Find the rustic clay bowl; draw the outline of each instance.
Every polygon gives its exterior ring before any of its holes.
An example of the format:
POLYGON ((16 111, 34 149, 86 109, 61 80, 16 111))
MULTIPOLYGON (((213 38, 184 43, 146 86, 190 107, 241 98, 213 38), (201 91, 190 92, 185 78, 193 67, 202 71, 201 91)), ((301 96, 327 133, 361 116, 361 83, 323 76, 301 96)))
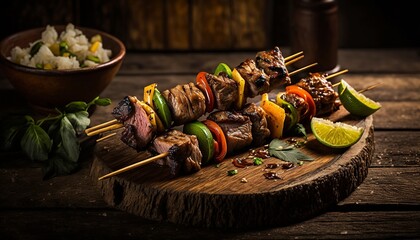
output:
MULTIPOLYGON (((45 29, 45 27, 20 32, 10 36, 1 41, 0 46, 0 69, 2 73, 10 82, 14 87, 28 102, 31 107, 37 112, 48 112, 58 107, 61 107, 72 101, 83 101, 88 102, 100 95, 113 79, 119 70, 126 52, 124 44, 117 38, 107 33, 92 29, 74 26, 79 29, 89 38, 99 33, 102 37, 104 48, 112 50, 112 55, 110 61, 94 67, 84 68, 73 70, 45 70, 28 67, 14 63, 6 58, 10 56, 12 48, 19 46, 25 49, 31 43, 41 38, 41 34, 45 29)), ((54 26, 59 35, 65 28, 65 26, 54 26)))

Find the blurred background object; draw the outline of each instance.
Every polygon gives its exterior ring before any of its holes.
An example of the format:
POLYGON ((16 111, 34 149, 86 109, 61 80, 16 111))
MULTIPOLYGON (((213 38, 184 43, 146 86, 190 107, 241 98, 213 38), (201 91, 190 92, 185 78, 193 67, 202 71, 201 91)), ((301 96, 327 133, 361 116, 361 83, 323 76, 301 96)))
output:
MULTIPOLYGON (((0 37, 2 38, 22 30, 37 27, 44 27, 48 24, 66 24, 70 22, 76 25, 94 28, 107 32, 121 39, 125 44, 128 51, 234 51, 268 49, 276 45, 283 47, 290 47, 292 39, 291 32, 292 0, 277 1, 273 0, 167 0, 123 0, 119 1, 105 0, 44 0, 34 1, 17 0, 6 1, 0 11, 0 37)), ((419 46, 420 34, 417 25, 415 1, 368 0, 336 0, 339 9, 338 24, 338 48, 410 48, 419 46)))
POLYGON ((291 33, 290 40, 291 52, 296 52, 303 51, 305 56, 301 61, 297 61, 294 65, 295 68, 300 68, 316 62, 318 64, 310 69, 315 72, 336 72, 339 70, 338 57, 338 45, 339 25, 338 16, 339 16, 337 0, 296 0, 292 2, 291 19, 291 33))

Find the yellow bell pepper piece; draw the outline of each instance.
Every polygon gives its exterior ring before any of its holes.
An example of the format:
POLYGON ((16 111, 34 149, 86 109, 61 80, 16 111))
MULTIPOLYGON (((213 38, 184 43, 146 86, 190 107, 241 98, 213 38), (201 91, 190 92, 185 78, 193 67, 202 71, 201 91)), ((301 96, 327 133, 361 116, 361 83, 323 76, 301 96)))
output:
POLYGON ((157 85, 156 83, 151 83, 153 84, 148 85, 145 87, 144 88, 144 94, 143 101, 145 102, 154 109, 153 100, 154 92, 157 85))
POLYGON ((101 43, 99 41, 95 41, 90 47, 89 50, 90 52, 95 53, 99 47, 101 43))
POLYGON ((245 81, 238 71, 237 71, 235 67, 232 72, 232 76, 233 80, 237 83, 238 87, 238 99, 236 103, 236 108, 241 110, 246 100, 244 95, 245 89, 245 81))
POLYGON ((157 132, 162 132, 165 130, 164 126, 162 122, 156 113, 153 109, 153 108, 149 106, 146 102, 142 101, 138 101, 138 102, 146 112, 149 116, 149 117, 150 122, 154 128, 156 128, 157 132))
POLYGON ((283 133, 284 124, 285 118, 286 117, 285 110, 275 103, 269 100, 268 95, 267 93, 266 93, 262 95, 262 99, 261 106, 267 114, 268 127, 269 127, 271 133, 271 137, 274 138, 281 138, 283 133))

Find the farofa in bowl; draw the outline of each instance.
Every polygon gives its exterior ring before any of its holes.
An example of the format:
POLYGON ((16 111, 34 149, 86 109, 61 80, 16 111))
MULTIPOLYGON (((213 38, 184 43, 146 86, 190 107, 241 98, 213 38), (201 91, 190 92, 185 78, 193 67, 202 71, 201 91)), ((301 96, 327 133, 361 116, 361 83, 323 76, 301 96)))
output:
POLYGON ((11 51, 11 55, 9 59, 14 62, 23 65, 36 68, 47 69, 75 69, 83 67, 92 67, 109 61, 112 53, 111 49, 103 49, 102 36, 99 34, 92 36, 89 40, 80 29, 76 28, 73 24, 69 23, 61 33, 57 33, 55 27, 48 25, 42 33, 40 39, 30 43, 28 47, 22 48, 19 46, 14 47, 11 51))
MULTIPOLYGON (((82 57, 90 55, 93 51, 89 51, 84 55, 80 55, 81 57, 77 57, 81 51, 76 51, 75 46, 81 46, 81 44, 76 45, 68 44, 74 46, 62 49, 68 51, 68 56, 59 56, 66 58, 76 58, 77 62, 73 60, 71 64, 74 68, 61 69, 55 68, 53 61, 40 57, 43 61, 40 65, 36 66, 37 62, 31 63, 35 65, 30 66, 22 65, 23 60, 25 56, 17 63, 12 60, 11 52, 15 47, 19 47, 22 51, 41 39, 46 27, 27 30, 17 33, 3 39, 0 43, 0 67, 1 75, 8 79, 15 89, 26 99, 30 106, 34 111, 42 114, 50 112, 54 112, 54 108, 60 108, 73 101, 80 101, 89 102, 93 99, 101 94, 114 78, 120 68, 126 53, 126 49, 123 43, 117 38, 105 32, 89 28, 81 27, 77 27, 89 40, 96 36, 100 35, 104 55, 109 57, 102 56, 100 62, 87 67, 87 61, 82 57)), ((54 26, 57 32, 64 32, 68 26, 62 25, 54 26)), ((88 48, 94 46, 89 41, 88 48)), ((51 49, 47 47, 53 54, 56 57, 51 49)), ((50 58, 54 57, 49 54, 50 58)))

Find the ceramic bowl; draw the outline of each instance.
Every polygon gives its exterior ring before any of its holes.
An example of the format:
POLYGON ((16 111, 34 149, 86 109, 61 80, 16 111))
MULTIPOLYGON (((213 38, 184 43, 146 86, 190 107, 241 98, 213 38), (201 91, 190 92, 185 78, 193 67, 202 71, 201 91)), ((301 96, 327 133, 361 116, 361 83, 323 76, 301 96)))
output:
MULTIPOLYGON (((117 38, 107 33, 93 29, 75 26, 75 28, 80 29, 88 39, 97 34, 101 35, 104 48, 112 50, 110 61, 101 64, 94 67, 90 67, 70 70, 46 70, 29 67, 14 63, 7 58, 11 56, 11 50, 16 46, 23 48, 28 48, 29 44, 41 38, 41 34, 46 28, 39 28, 23 31, 12 35, 2 40, 0 44, 0 69, 2 73, 10 82, 13 86, 27 101, 34 110, 47 112, 58 107, 61 107, 72 101, 83 101, 88 102, 100 95, 103 91, 111 82, 119 71, 125 55, 126 51, 124 44, 117 38)), ((65 29, 65 26, 54 26, 57 32, 60 33, 65 29)))

